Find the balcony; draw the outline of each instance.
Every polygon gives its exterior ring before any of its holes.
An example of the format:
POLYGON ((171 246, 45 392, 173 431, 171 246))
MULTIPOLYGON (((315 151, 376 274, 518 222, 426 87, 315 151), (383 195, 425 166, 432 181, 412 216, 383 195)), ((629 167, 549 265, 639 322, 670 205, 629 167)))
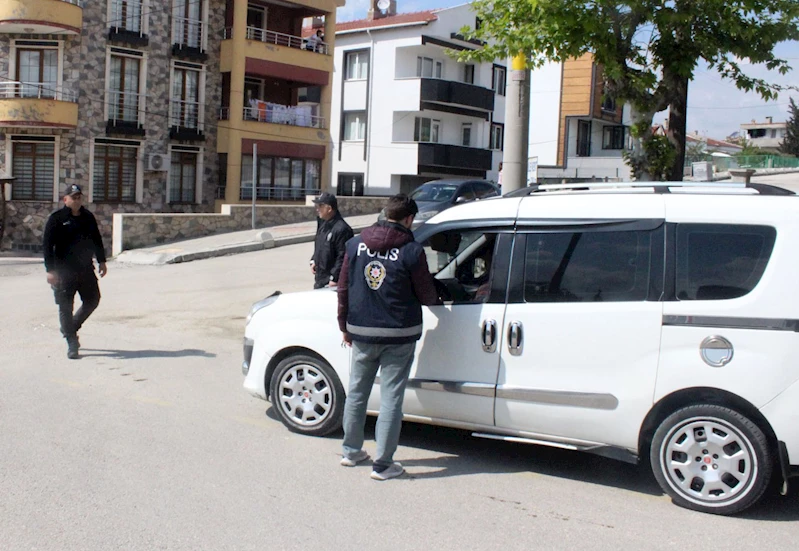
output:
POLYGON ((480 111, 480 116, 493 112, 495 96, 494 91, 480 86, 459 82, 427 78, 421 78, 421 101, 425 103, 440 104, 438 108, 434 105, 426 105, 426 109, 438 109, 450 112, 452 107, 480 111))
POLYGON ((0 5, 0 33, 11 34, 59 34, 76 35, 80 34, 82 26, 83 0, 1 0, 0 5))
POLYGON ((107 94, 108 118, 105 131, 109 134, 118 134, 134 136, 145 136, 145 131, 143 125, 143 116, 144 112, 143 101, 143 94, 138 93, 114 90, 108 90, 107 94))
POLYGON ((60 87, 44 83, 0 82, 0 126, 10 127, 73 128, 77 126, 78 115, 77 94, 60 87))
POLYGON ((246 36, 247 40, 259 41, 268 44, 272 44, 292 48, 310 51, 321 54, 329 55, 329 48, 327 43, 321 42, 317 43, 315 47, 308 43, 308 40, 301 37, 253 27, 247 27, 246 36))
POLYGON ((206 47, 206 30, 202 21, 194 20, 181 17, 173 17, 172 32, 172 39, 173 43, 172 50, 172 55, 186 58, 191 60, 202 61, 207 60, 206 47))
POLYGON ((492 150, 434 143, 419 143, 418 150, 418 164, 421 172, 434 172, 443 168, 445 172, 458 173, 464 170, 464 175, 468 172, 473 174, 487 171, 492 169, 492 150))
POLYGON ((325 129, 325 119, 314 115, 311 106, 286 106, 265 102, 259 102, 258 106, 244 108, 243 113, 244 120, 311 128, 325 129))
POLYGON ((112 0, 110 16, 108 23, 109 27, 108 36, 109 41, 121 43, 136 47, 142 47, 149 45, 149 39, 145 31, 149 14, 143 11, 143 4, 141 0, 112 0))
POLYGON ((195 101, 173 100, 170 103, 170 117, 169 121, 170 131, 170 139, 190 141, 204 141, 205 137, 204 132, 204 125, 203 121, 204 107, 201 103, 195 101))

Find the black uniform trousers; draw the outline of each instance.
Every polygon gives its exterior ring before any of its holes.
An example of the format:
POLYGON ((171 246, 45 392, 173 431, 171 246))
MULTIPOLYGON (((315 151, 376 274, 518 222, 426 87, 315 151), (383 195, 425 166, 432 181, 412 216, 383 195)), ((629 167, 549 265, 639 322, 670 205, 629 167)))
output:
POLYGON ((65 337, 74 337, 86 320, 98 306, 101 297, 97 279, 93 272, 59 274, 59 282, 53 288, 56 303, 59 308, 59 317, 61 333, 65 337), (79 295, 82 303, 79 309, 73 314, 75 294, 79 295))

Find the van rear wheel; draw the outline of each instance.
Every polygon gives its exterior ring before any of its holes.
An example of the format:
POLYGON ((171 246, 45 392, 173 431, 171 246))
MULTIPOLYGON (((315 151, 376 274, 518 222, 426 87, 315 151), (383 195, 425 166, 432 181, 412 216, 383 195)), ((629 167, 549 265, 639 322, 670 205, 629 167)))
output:
POLYGON ((651 465, 655 476, 663 491, 670 496, 675 504, 693 510, 715 514, 733 514, 743 511, 758 501, 768 486, 773 470, 774 460, 767 438, 761 429, 747 417, 727 407, 706 404, 682 408, 665 419, 655 433, 650 451, 651 465))

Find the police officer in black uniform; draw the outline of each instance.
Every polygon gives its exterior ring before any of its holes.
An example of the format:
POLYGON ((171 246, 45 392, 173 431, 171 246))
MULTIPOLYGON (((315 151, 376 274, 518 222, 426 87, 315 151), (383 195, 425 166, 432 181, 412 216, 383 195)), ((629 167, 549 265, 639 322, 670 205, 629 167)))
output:
POLYGON ((318 224, 313 257, 310 262, 312 271, 315 277, 314 289, 337 285, 345 252, 345 244, 354 234, 352 229, 343 218, 338 209, 336 196, 329 193, 323 193, 313 201, 316 206, 318 218, 318 224))
POLYGON ((64 207, 49 216, 45 229, 43 239, 44 259, 48 283, 52 286, 58 307, 61 332, 68 344, 68 359, 75 359, 79 357, 79 343, 77 334, 83 324, 99 304, 100 294, 93 261, 96 256, 100 278, 107 274, 106 258, 100 232, 94 215, 82 206, 83 194, 80 186, 73 184, 68 187, 63 198, 64 207), (76 293, 80 295, 82 305, 73 315, 74 299, 76 293))

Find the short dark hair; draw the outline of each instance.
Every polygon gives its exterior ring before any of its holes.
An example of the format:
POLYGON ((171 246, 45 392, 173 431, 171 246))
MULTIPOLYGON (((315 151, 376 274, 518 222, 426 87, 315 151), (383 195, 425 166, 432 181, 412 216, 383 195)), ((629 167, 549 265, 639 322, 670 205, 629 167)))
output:
POLYGON ((416 201, 404 194, 398 194, 389 198, 386 204, 385 210, 387 219, 395 221, 399 221, 418 213, 418 207, 416 201))

